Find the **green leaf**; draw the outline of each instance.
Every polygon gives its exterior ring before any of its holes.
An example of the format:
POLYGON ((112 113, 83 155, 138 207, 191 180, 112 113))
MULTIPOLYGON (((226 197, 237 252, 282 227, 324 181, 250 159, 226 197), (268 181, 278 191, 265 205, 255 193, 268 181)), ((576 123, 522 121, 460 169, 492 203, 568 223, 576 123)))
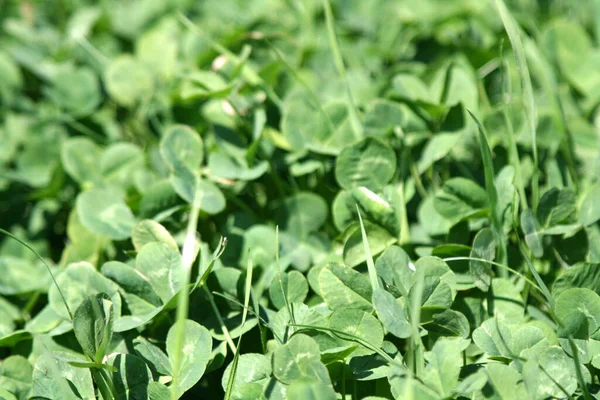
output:
POLYGON ((101 100, 100 86, 96 74, 90 69, 84 67, 75 69, 67 69, 59 72, 52 81, 52 85, 46 88, 45 93, 48 98, 67 112, 76 115, 82 115, 91 113, 99 104, 101 100))
POLYGON ((81 193, 77 198, 76 205, 79 218, 84 227, 94 233, 116 240, 123 240, 129 238, 136 223, 135 218, 130 209, 115 191, 108 189, 95 189, 81 193))
MULTIPOLYGON (((226 203, 225 197, 219 188, 213 183, 207 180, 201 179, 196 183, 196 190, 192 202, 201 210, 209 214, 216 214, 225 209, 226 203)), ((188 198, 183 198, 185 199, 189 201, 188 198)))
POLYGON ((152 242, 144 246, 138 253, 135 264, 135 269, 139 271, 149 282, 154 290, 165 304, 178 292, 180 288, 183 268, 181 254, 170 246, 162 242, 152 242))
POLYGON ((144 245, 154 242, 161 242, 166 244, 174 250, 178 252, 179 247, 171 235, 164 226, 152 220, 147 219, 139 222, 134 228, 132 234, 132 241, 135 248, 138 252, 142 249, 144 245))
MULTIPOLYGON (((186 319, 185 324, 183 348, 183 355, 178 392, 181 394, 193 387, 200 379, 204 373, 212 352, 212 339, 208 330, 194 321, 186 319)), ((172 364, 175 344, 175 324, 169 331, 166 342, 167 353, 172 364)))
POLYGON ((394 245, 388 247, 376 261, 375 266, 377 272, 387 286, 395 290, 397 296, 407 294, 410 287, 411 278, 415 270, 411 263, 408 255, 401 247, 394 245))
POLYGON ((393 149, 383 142, 374 138, 366 138, 345 148, 341 153, 336 160, 335 173, 336 179, 342 188, 347 190, 357 187, 363 186, 375 192, 381 191, 386 184, 391 180, 394 175, 396 168, 396 157, 393 149))
MULTIPOLYGON (((251 383, 257 383, 262 384, 266 383, 271 375, 271 360, 263 354, 251 353, 241 354, 239 358, 235 378, 233 384, 234 391, 239 389, 243 385, 251 383)), ((234 363, 230 363, 228 367, 224 371, 221 382, 224 391, 226 390, 227 384, 234 363)))
POLYGON ((466 339, 470 333, 470 327, 469 322, 466 316, 460 312, 451 309, 447 309, 443 311, 433 314, 432 321, 424 327, 431 333, 436 333, 445 336, 458 336, 466 339))
POLYGON ((366 136, 382 137, 391 133, 395 128, 399 127, 406 132, 411 132, 417 130, 427 130, 426 125, 407 105, 381 99, 375 99, 370 108, 365 115, 364 122, 364 132, 366 136))
POLYGON ((458 221, 464 218, 467 218, 473 215, 480 215, 481 211, 489 207, 488 198, 484 189, 471 180, 459 177, 450 179, 444 183, 443 190, 434 197, 434 205, 439 214, 452 221, 458 221))
POLYGON ((24 399, 29 398, 29 393, 32 387, 32 376, 33 368, 27 359, 19 355, 12 355, 0 362, 0 388, 1 388, 10 392, 20 399, 24 399))
MULTIPOLYGON (((470 257, 493 261, 495 257, 496 249, 496 244, 492 230, 488 228, 484 228, 476 235, 470 255, 470 257)), ((470 260, 470 272, 473 278, 475 285, 482 291, 487 292, 490 286, 493 274, 490 264, 480 261, 470 260)))
MULTIPOLYGON (((360 226, 355 225, 344 244, 343 255, 345 264, 351 267, 355 267, 367 261, 362 234, 360 226)), ((364 226, 372 256, 376 256, 382 252, 390 245, 396 241, 396 238, 390 234, 387 230, 367 221, 364 221, 364 226)))
MULTIPOLYGON (((0 387, 0 400, 19 400, 13 394, 4 389, 1 389, 0 387)), ((2 68, 2 65, 0 65, 0 68, 2 68)), ((0 61, 1 63, 1 59, 0 61)))
MULTIPOLYGON (((121 399, 130 400, 143 399, 147 398, 148 385, 152 380, 151 372, 146 364, 139 358, 130 354, 119 354, 108 360, 107 365, 115 367, 111 377, 117 398, 121 399)), ((98 371, 91 372, 97 377, 98 371)))
POLYGON ((600 296, 593 291, 585 288, 572 288, 564 291, 556 298, 555 312, 556 316, 562 324, 558 331, 559 337, 566 338, 571 336, 575 339, 588 339, 600 326, 600 296))
POLYGON ((355 308, 367 311, 372 310, 371 300, 372 294, 372 288, 367 278, 363 275, 347 267, 337 264, 330 264, 321 270, 318 279, 321 294, 330 309, 334 310, 348 308, 355 308))
POLYGON ((512 334, 510 328, 504 323, 496 318, 491 318, 483 322, 481 326, 473 331, 472 337, 475 344, 489 356, 497 356, 509 358, 511 356, 512 334))
POLYGON ((580 208, 579 215, 579 221, 582 225, 587 226, 591 225, 600 220, 600 185, 594 185, 587 193, 584 198, 580 208))
POLYGON ((491 384, 498 398, 502 400, 521 399, 527 398, 527 393, 523 384, 521 374, 516 369, 511 366, 499 363, 488 363, 485 368, 491 384))
POLYGON ((597 76, 593 73, 596 64, 600 58, 600 54, 595 47, 589 37, 585 29, 574 21, 566 18, 557 18, 549 24, 543 32, 541 42, 550 57, 557 63, 561 73, 572 86, 585 95, 596 95, 600 81, 597 76), (578 54, 589 54, 583 61, 578 54))
POLYGON ((210 98, 219 98, 226 97, 231 91, 232 85, 227 83, 219 74, 211 71, 205 71, 197 70, 186 74, 185 79, 181 85, 180 94, 181 98, 185 100, 192 100, 210 98))
POLYGON ((30 395, 33 397, 38 396, 54 400, 62 400, 94 398, 95 396, 92 378, 88 369, 73 366, 66 362, 60 359, 68 357, 72 354, 59 352, 51 352, 47 351, 40 355, 36 362, 32 375, 33 383, 33 387, 30 395))
POLYGON ((194 131, 191 127, 184 125, 172 125, 164 133, 160 143, 160 152, 165 162, 173 171, 183 167, 191 171, 195 171, 199 169, 203 159, 204 151, 202 139, 199 134, 194 131))
POLYGON ((149 400, 170 400, 170 392, 168 387, 159 382, 153 381, 148 384, 148 392, 149 400))
MULTIPOLYGON (((118 287, 115 283, 98 273, 94 267, 88 263, 83 262, 68 265, 56 278, 57 285, 62 289, 65 299, 71 310, 76 310, 87 297, 95 294, 104 293, 108 294, 113 304, 113 308, 116 320, 120 315, 121 301, 118 291, 118 287)), ((64 319, 70 319, 59 292, 55 285, 51 285, 48 294, 49 303, 53 310, 64 319)))
POLYGON ((408 297, 412 299, 417 289, 417 282, 423 279, 423 290, 421 300, 422 307, 428 308, 450 308, 456 293, 456 277, 444 261, 435 257, 421 257, 415 264, 416 273, 412 275, 412 286, 408 297))
POLYGON ((154 307, 158 307, 162 304, 162 300, 156 292, 148 278, 138 270, 126 264, 115 261, 109 261, 103 265, 101 271, 103 275, 119 285, 124 291, 123 295, 130 311, 134 315, 144 314, 151 311, 154 307))
POLYGON ((281 279, 281 286, 279 280, 280 279, 273 279, 269 288, 269 296, 274 306, 278 310, 284 307, 286 303, 283 297, 287 298, 287 303, 300 303, 304 301, 308 293, 308 284, 306 279, 299 271, 290 271, 292 272, 282 274, 281 279))
POLYGON ((320 154, 337 155, 349 143, 356 140, 349 121, 348 110, 345 102, 337 101, 326 104, 323 108, 323 112, 307 97, 300 98, 296 97, 286 101, 283 111, 283 117, 281 121, 281 131, 291 146, 295 149, 306 149, 320 154), (306 115, 313 115, 311 119, 307 122, 306 115))
POLYGON ((576 203, 577 201, 576 194, 573 190, 566 188, 564 189, 552 188, 543 194, 537 208, 537 219, 542 227, 546 228, 555 226, 561 224, 571 223, 576 213, 576 203))
POLYGON ((319 229, 324 223, 328 215, 327 205, 321 197, 313 193, 304 192, 300 192, 291 197, 285 199, 277 214, 276 219, 281 222, 281 228, 285 231, 300 239, 304 239, 308 238, 309 234, 319 229))
POLYGON ((49 278, 48 271, 43 263, 30 261, 23 258, 18 258, 11 256, 2 256, 0 259, 0 294, 5 295, 12 295, 23 294, 39 290, 46 290, 49 282, 49 278))
POLYGON ((399 219, 394 208, 385 200, 381 197, 365 187, 358 187, 351 190, 352 195, 355 201, 366 214, 367 218, 373 222, 387 229, 393 236, 398 236, 400 232, 400 226, 399 219))
MULTIPOLYGON (((333 312, 329 318, 329 324, 330 328, 352 335, 361 339, 372 347, 377 348, 382 348, 384 332, 381 324, 373 315, 359 309, 341 309, 333 312)), ((355 356, 374 353, 373 351, 362 346, 353 351, 352 355, 355 356)), ((343 343, 346 345, 351 343, 343 343)))
POLYGON ((417 164, 417 168, 420 175, 423 173, 436 162, 446 156, 460 141, 463 136, 459 133, 446 133, 442 132, 436 134, 428 141, 423 150, 417 164))
POLYGON ((540 356, 538 360, 529 360, 523 366, 523 378, 529 397, 533 400, 541 400, 549 398, 560 398, 566 395, 570 396, 573 395, 578 385, 574 363, 560 347, 553 346, 546 349, 540 356))
POLYGON ((289 386, 287 390, 287 395, 289 400, 334 400, 337 398, 332 386, 313 379, 295 379, 289 386))
POLYGON ((136 54, 140 61, 152 68, 153 72, 166 80, 170 79, 175 73, 177 67, 179 42, 177 39, 178 29, 173 21, 165 22, 147 31, 136 40, 136 54))
POLYGON ((600 295, 600 264, 592 263, 579 263, 565 270, 561 275, 557 277, 552 286, 552 294, 555 298, 568 289, 573 288, 585 288, 590 289, 600 295))
POLYGON ((435 392, 424 385, 421 381, 416 379, 409 375, 407 370, 403 367, 393 364, 392 365, 389 372, 388 379, 390 386, 391 392, 395 399, 400 400, 439 400, 440 396, 435 392))
POLYGON ((82 186, 85 187, 88 185, 95 184, 100 181, 100 172, 98 168, 97 163, 101 155, 101 149, 90 139, 83 137, 73 137, 63 142, 61 149, 61 158, 62 164, 66 172, 82 186))
POLYGON ((109 95, 120 105, 130 107, 135 105, 150 97, 154 89, 154 80, 151 74, 144 65, 129 55, 121 55, 110 62, 110 64, 105 68, 104 79, 105 85, 109 95))
POLYGON ((155 375, 166 376, 171 376, 172 372, 170 362, 166 354, 157 346, 142 337, 135 338, 133 342, 136 355, 142 359, 149 367, 155 375))
POLYGON ((269 170, 269 165, 267 161, 262 161, 251 167, 247 166, 244 161, 217 152, 209 153, 208 162, 208 166, 211 176, 227 179, 249 181, 256 180, 265 174, 269 170))
POLYGON ((528 246, 532 251, 533 255, 538 258, 542 257, 544 252, 542 240, 542 236, 544 236, 540 234, 540 226, 536 218, 533 213, 530 209, 527 209, 522 212, 521 217, 521 226, 525 235, 525 240, 528 246))
POLYGON ((525 315, 525 307, 522 296, 520 291, 511 280, 503 278, 493 278, 491 285, 491 292, 493 295, 493 299, 494 315, 501 321, 510 325, 516 325, 521 322, 525 315))
POLYGON ((109 296, 105 292, 86 298, 77 309, 74 315, 73 325, 75 335, 85 355, 97 363, 102 363, 104 357, 107 353, 110 342, 112 337, 113 311, 112 303, 109 296))
POLYGON ((412 333, 411 325, 408 320, 404 309, 395 297, 388 292, 378 287, 373 293, 373 304, 377 313, 378 318, 386 330, 395 336, 402 339, 410 337, 412 333))
POLYGON ((272 364, 273 370, 273 375, 281 382, 285 384, 290 384, 296 380, 302 378, 308 378, 316 380, 326 384, 330 384, 330 378, 326 367, 320 360, 320 352, 319 345, 313 339, 306 335, 302 334, 296 334, 285 344, 274 351, 272 364))
POLYGON ((458 339, 449 339, 441 338, 437 340, 432 349, 426 357, 429 360, 424 372, 422 380, 428 387, 436 390, 440 397, 445 398, 452 396, 459 381, 459 376, 463 362, 461 355, 462 351, 469 345, 469 341, 458 339))
POLYGON ((115 143, 106 148, 100 159, 100 171, 105 182, 109 184, 114 185, 126 190, 134 186, 133 175, 144 167, 145 156, 142 150, 138 147, 129 143, 115 143))

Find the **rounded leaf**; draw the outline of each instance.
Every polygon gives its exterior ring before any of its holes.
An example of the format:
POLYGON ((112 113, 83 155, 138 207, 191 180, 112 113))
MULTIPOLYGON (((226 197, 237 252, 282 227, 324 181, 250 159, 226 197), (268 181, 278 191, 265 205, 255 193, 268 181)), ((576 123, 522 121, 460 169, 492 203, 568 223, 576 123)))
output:
POLYGON ((139 62, 129 55, 121 55, 112 61, 108 66, 105 71, 104 77, 105 85, 109 95, 120 105, 125 106, 132 106, 150 96, 154 88, 154 80, 151 74, 144 65, 139 62))
POLYGON ((347 190, 356 187, 363 186, 375 192, 382 190, 385 185, 392 179, 396 170, 396 156, 393 149, 385 143, 372 137, 369 137, 347 147, 341 152, 336 161, 335 174, 337 180, 341 187, 347 190))
POLYGON ((83 226, 92 232, 116 240, 123 240, 129 238, 136 223, 134 215, 130 209, 115 191, 107 189, 94 189, 79 194, 76 203, 79 218, 83 226))
POLYGON ((203 143, 199 134, 190 127, 185 125, 173 125, 167 129, 162 138, 160 144, 160 152, 165 162, 170 168, 175 170, 183 166, 192 171, 196 171, 200 166, 203 160, 203 143))
MULTIPOLYGON (((212 349, 212 339, 208 330, 196 322, 191 320, 186 320, 184 328, 183 342, 181 347, 182 355, 180 372, 179 391, 182 394, 196 384, 200 379, 204 373, 207 365, 210 360, 212 349)), ((169 331, 167 336, 166 345, 167 353, 172 364, 177 350, 176 345, 176 341, 177 323, 169 331)))

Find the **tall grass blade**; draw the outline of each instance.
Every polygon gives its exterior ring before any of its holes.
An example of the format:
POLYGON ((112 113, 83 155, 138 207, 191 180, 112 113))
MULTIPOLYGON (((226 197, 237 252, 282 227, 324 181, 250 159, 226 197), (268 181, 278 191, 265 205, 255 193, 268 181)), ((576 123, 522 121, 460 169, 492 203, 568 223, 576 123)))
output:
POLYGON ((356 205, 360 225, 363 244, 365 252, 368 271, 369 276, 373 290, 374 291, 380 287, 371 250, 368 242, 368 238, 365 230, 361 214, 358 205, 356 205))
MULTIPOLYGON (((245 286, 245 295, 243 309, 241 328, 242 332, 246 321, 251 294, 252 286, 253 265, 252 258, 249 256, 245 286)), ((236 350, 232 364, 232 369, 227 384, 224 399, 229 400, 233 392, 233 387, 239 363, 240 347, 243 334, 238 337, 238 340, 236 350)))
POLYGON ((531 137, 531 141, 533 156, 532 195, 532 207, 535 211, 539 198, 539 173, 538 156, 536 135, 536 112, 531 79, 528 68, 523 44, 520 37, 519 29, 514 19, 507 8, 503 0, 495 0, 495 3, 508 36, 511 43, 520 79, 521 86, 527 121, 527 126, 531 137))
POLYGON ((581 389, 583 396, 584 400, 593 400, 583 376, 581 369, 581 364, 579 360, 579 350, 576 345, 571 334, 568 339, 571 350, 573 357, 573 361, 575 365, 576 374, 580 389, 581 389))
MULTIPOLYGON (((501 217, 498 208, 498 195, 495 183, 495 176, 491 151, 482 125, 475 115, 469 111, 471 117, 477 125, 480 148, 484 166, 485 182, 488 198, 493 232, 498 245, 498 258, 500 264, 506 264, 507 254, 506 245, 501 217)), ((507 273, 505 269, 500 269, 500 276, 507 277, 507 273)))
MULTIPOLYGON (((527 199, 522 175, 521 163, 516 142, 514 128, 508 112, 508 107, 510 104, 510 79, 506 79, 503 83, 504 107, 502 108, 502 112, 508 135, 507 134, 509 144, 508 148, 510 161, 515 169, 515 180, 518 193, 519 193, 520 203, 523 210, 527 209, 528 207, 527 199)), ((504 70, 501 75, 503 80, 508 77, 508 66, 504 59, 504 55, 502 45, 500 50, 501 64, 504 70)))
POLYGON ((324 0, 324 5, 328 37, 333 54, 334 62, 339 75, 345 84, 348 100, 348 110, 352 127, 356 137, 359 138, 363 136, 363 129, 358 114, 358 110, 355 102, 353 98, 342 56, 339 47, 335 31, 334 20, 331 4, 329 0, 324 0))
POLYGON ((550 291, 531 262, 529 256, 528 256, 520 238, 516 237, 519 245, 520 251, 523 256, 526 263, 529 269, 537 283, 549 306, 553 311, 554 307, 554 299, 550 291))
POLYGON ((284 300, 284 302, 289 314, 291 322, 295 324, 296 323, 291 305, 290 305, 288 300, 287 285, 285 289, 284 287, 282 277, 282 272, 280 263, 279 250, 279 226, 276 226, 276 259, 277 271, 280 289, 284 300))

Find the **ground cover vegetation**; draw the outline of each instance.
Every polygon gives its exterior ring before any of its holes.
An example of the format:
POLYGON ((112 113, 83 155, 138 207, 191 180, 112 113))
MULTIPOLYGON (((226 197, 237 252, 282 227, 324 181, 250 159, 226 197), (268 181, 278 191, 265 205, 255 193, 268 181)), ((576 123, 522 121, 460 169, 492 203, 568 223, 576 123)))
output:
POLYGON ((600 399, 600 117, 600 5, 597 1, 473 0, 254 0, 0 1, 0 399, 334 399, 600 399))

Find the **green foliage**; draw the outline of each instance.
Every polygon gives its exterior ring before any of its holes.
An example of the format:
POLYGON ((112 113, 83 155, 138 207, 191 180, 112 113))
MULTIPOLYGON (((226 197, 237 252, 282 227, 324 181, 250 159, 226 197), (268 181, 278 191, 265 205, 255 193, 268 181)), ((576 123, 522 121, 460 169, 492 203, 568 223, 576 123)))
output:
POLYGON ((599 167, 600 43, 600 7, 597 1, 354 0, 78 1, 0 1, 0 399, 134 399, 138 400, 215 399, 239 400, 428 399, 600 399, 600 195, 599 167))

